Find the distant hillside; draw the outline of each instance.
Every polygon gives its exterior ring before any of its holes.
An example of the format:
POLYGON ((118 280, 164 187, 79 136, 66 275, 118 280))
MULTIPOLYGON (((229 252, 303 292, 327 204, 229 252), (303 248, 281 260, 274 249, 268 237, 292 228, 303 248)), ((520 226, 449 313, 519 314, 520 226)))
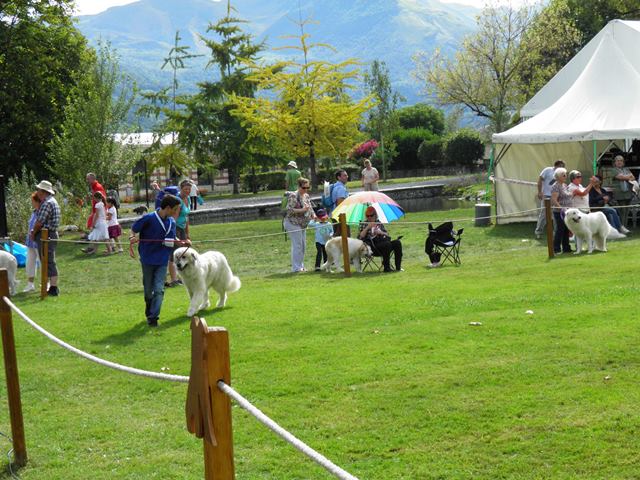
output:
MULTIPOLYGON (((335 53, 323 49, 322 56, 333 61, 354 57, 366 63, 376 59, 385 61, 390 70, 395 88, 407 97, 408 103, 418 102, 420 89, 410 77, 414 67, 411 58, 417 50, 432 51, 438 46, 446 53, 453 53, 463 36, 473 31, 478 10, 472 7, 442 3, 434 0, 300 0, 302 18, 312 17, 318 23, 307 26, 306 32, 312 34, 312 41, 328 43, 336 49, 335 53)), ((214 23, 226 13, 226 2, 206 0, 141 0, 129 5, 114 7, 96 15, 78 17, 78 27, 93 45, 101 38, 109 41, 118 52, 123 69, 133 76, 141 88, 155 90, 170 85, 170 72, 160 70, 164 58, 172 46, 176 30, 180 30, 183 43, 192 46, 192 53, 208 54, 198 35, 206 35, 208 23, 214 23)), ((291 39, 282 39, 282 36, 299 34, 299 30, 292 20, 300 17, 297 0, 233 0, 233 4, 239 17, 248 21, 246 27, 258 40, 266 39, 268 49, 264 54, 265 58, 280 58, 291 56, 291 52, 270 49, 291 43, 291 39)), ((205 69, 208 56, 192 60, 191 68, 180 75, 181 89, 186 92, 194 91, 198 82, 218 75, 215 67, 205 69)))

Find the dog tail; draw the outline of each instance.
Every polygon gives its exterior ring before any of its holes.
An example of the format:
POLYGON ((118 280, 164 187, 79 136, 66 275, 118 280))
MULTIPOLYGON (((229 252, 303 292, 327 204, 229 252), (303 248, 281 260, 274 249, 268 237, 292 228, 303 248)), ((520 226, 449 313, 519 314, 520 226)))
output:
POLYGON ((619 232, 612 227, 610 227, 607 236, 607 240, 614 240, 619 239, 626 238, 625 234, 619 232))
POLYGON ((241 282, 238 276, 232 276, 231 277, 227 285, 227 289, 225 290, 229 293, 232 293, 238 291, 241 287, 241 282))

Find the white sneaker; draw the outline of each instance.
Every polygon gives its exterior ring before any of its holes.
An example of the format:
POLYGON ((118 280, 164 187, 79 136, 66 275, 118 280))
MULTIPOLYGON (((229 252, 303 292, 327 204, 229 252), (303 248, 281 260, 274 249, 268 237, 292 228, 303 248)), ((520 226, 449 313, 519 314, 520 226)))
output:
POLYGON ((34 284, 29 284, 23 289, 23 293, 27 293, 30 292, 35 291, 35 287, 34 284))
POLYGON ((630 229, 629 231, 625 226, 621 226, 619 230, 621 234, 626 234, 630 233, 630 229))

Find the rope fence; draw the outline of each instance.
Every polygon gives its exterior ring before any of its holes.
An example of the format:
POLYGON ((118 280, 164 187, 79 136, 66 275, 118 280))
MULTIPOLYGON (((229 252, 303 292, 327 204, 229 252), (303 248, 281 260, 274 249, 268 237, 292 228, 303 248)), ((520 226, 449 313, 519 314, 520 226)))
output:
MULTIPOLYGON (((282 427, 256 407, 233 388, 222 380, 217 380, 216 384, 218 389, 281 438, 340 480, 358 480, 357 478, 335 464, 282 427)), ((138 376, 160 380, 184 383, 190 383, 191 390, 190 376, 173 375, 139 369, 102 359, 70 345, 49 332, 30 318, 7 297, 3 295, 2 300, 5 304, 29 325, 48 339, 59 346, 87 360, 108 368, 138 376)), ((206 329, 211 332, 219 332, 220 328, 206 329)), ((2 280, 7 281, 6 272, 1 272, 3 276, 2 280)), ((211 476, 212 480, 227 478, 211 476)), ((208 396, 208 388, 204 389, 208 396)), ((24 455, 26 463, 26 450, 24 455)), ((213 358, 217 355, 209 355, 213 358)), ((228 352, 228 342, 226 348, 228 352)), ((12 449, 8 455, 12 454, 12 449)))

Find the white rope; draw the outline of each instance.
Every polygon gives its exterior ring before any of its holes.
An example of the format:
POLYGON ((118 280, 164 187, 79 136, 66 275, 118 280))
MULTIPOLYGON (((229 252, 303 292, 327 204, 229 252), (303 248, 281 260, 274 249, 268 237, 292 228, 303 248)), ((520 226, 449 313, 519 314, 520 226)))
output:
POLYGON ((496 177, 492 175, 489 178, 490 181, 495 183, 496 181, 498 182, 515 184, 531 186, 537 186, 537 182, 527 181, 523 180, 515 179, 500 177, 496 177))
POLYGON ((350 474, 310 447, 272 420, 235 390, 221 380, 217 384, 219 389, 238 403, 241 407, 247 411, 268 428, 325 469, 336 477, 342 480, 358 480, 356 477, 350 474))
POLYGON ((162 373, 143 370, 123 365, 105 360, 85 352, 74 347, 59 339, 47 331, 32 320, 14 304, 7 297, 3 296, 2 300, 22 318, 25 322, 55 343, 79 356, 103 366, 128 373, 149 378, 185 383, 189 381, 189 377, 162 373))

